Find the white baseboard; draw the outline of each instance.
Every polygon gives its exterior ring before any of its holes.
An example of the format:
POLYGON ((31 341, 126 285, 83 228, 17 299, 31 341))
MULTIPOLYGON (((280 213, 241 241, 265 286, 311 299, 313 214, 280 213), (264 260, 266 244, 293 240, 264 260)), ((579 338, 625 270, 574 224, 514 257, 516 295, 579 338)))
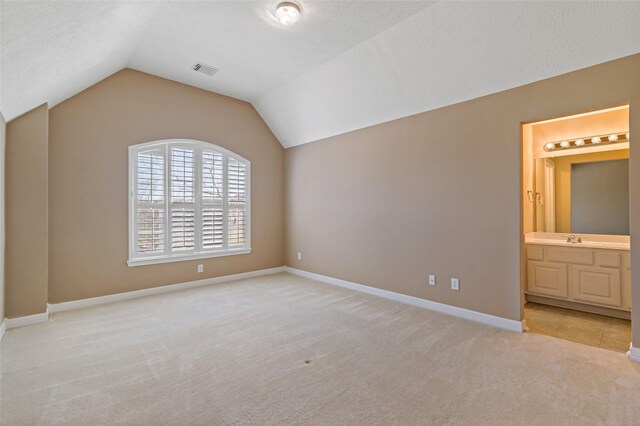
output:
POLYGON ((343 280, 301 270, 285 266, 285 271, 293 274, 329 284, 384 298, 438 312, 510 331, 519 332, 523 332, 525 326, 524 322, 513 320, 466 309, 440 303, 427 300, 386 290, 376 288, 343 280))
POLYGON ((630 348, 630 349, 627 353, 628 357, 633 361, 638 362, 640 362, 640 348, 634 347, 631 343, 630 348))
POLYGON ((6 331, 14 328, 45 322, 49 320, 49 312, 45 312, 21 317, 13 318, 8 318, 5 320, 6 324, 6 331))
POLYGON ((102 304, 132 299, 146 296, 166 293, 198 287, 228 282, 243 279, 273 274, 284 272, 285 267, 274 268, 254 271, 194 281, 151 288, 140 290, 72 301, 53 304, 48 304, 48 311, 51 313, 60 312, 89 307, 102 304))
POLYGON ((6 319, 4 319, 3 319, 1 324, 0 322, 0 342, 1 342, 6 330, 6 319))

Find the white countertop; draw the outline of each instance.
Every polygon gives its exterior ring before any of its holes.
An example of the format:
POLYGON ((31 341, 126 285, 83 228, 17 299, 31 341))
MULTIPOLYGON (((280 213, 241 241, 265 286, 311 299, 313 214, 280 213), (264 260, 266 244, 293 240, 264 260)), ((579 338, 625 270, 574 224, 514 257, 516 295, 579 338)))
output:
POLYGON ((596 248, 622 250, 630 250, 630 236, 606 235, 584 234, 545 233, 541 232, 525 233, 525 243, 529 244, 548 245, 583 248, 596 248), (572 242, 567 242, 567 236, 575 235, 575 242, 579 237, 582 243, 572 242))

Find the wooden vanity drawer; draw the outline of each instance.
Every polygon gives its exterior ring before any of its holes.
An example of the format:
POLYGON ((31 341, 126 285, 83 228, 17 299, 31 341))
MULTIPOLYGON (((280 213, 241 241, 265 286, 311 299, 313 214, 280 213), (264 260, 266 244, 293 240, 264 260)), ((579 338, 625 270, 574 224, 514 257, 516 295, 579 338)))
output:
POLYGON ((568 265, 548 262, 534 261, 527 261, 527 291, 531 293, 559 298, 568 298, 568 265))
POLYGON ((621 264, 621 256, 620 252, 616 251, 608 250, 601 250, 596 252, 596 262, 597 266, 606 267, 620 268, 621 264))
POLYGON ((549 247, 547 250, 547 259, 552 262, 558 262, 578 264, 589 265, 594 265, 594 251, 590 249, 573 248, 549 247))
POLYGON ((543 260, 544 258, 544 249, 543 247, 535 246, 529 246, 526 248, 527 258, 527 259, 532 260, 543 260))
POLYGON ((576 301, 597 304, 617 308, 622 308, 622 283, 620 270, 607 268, 579 266, 573 265, 570 270, 572 290, 572 299, 576 301))

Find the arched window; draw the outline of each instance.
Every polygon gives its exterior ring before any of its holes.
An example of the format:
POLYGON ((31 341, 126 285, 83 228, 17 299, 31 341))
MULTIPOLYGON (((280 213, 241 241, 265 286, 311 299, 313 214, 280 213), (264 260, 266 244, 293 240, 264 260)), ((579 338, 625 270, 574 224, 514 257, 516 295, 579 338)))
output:
POLYGON ((247 253, 251 252, 250 239, 250 161, 213 144, 190 140, 163 140, 129 146, 129 266, 133 266, 247 253))

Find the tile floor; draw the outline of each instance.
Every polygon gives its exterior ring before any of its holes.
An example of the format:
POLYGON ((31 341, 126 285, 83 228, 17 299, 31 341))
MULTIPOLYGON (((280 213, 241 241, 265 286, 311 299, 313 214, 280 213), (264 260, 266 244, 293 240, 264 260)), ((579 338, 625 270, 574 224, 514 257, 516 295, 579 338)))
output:
POLYGON ((631 321, 563 308, 528 302, 525 305, 525 319, 530 332, 538 333, 606 349, 622 352, 628 351, 631 340, 631 321))

